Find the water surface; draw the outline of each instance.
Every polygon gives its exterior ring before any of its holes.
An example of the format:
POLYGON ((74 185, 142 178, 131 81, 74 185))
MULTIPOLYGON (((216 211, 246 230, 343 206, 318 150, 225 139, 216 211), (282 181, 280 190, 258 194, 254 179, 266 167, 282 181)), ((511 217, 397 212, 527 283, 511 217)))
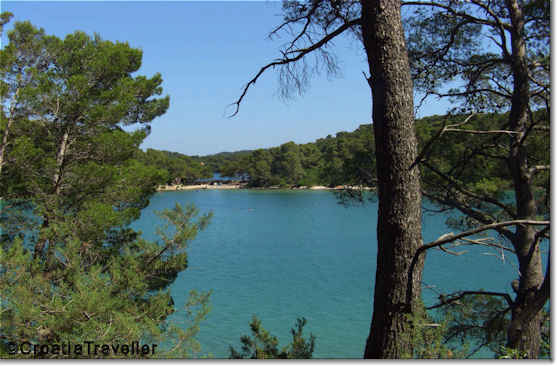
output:
MULTIPOLYGON (((182 308, 190 289, 213 290, 210 315, 202 325, 199 337, 204 353, 217 357, 228 357, 230 345, 239 346, 240 336, 249 333, 249 322, 254 313, 262 320, 263 327, 279 337, 282 345, 290 340, 289 330, 297 317, 308 318, 306 331, 317 335, 315 358, 361 358, 371 319, 373 282, 376 268, 376 237, 377 203, 370 202, 363 206, 345 207, 338 204, 333 193, 326 191, 205 190, 197 191, 174 191, 157 193, 134 226, 142 230, 146 238, 154 240, 154 227, 161 222, 153 211, 173 207, 176 202, 183 204, 193 203, 203 212, 213 211, 214 216, 209 226, 189 245, 189 269, 180 274, 171 288, 177 307, 182 308)), ((426 259, 424 301, 432 305, 439 294, 457 290, 478 290, 507 291, 511 280, 517 277, 515 259, 508 256, 504 262, 497 258, 494 251, 486 248, 466 248, 470 252, 460 256, 447 255, 438 250, 429 253, 426 259)), ((451 231, 445 224, 446 216, 424 214, 423 233, 425 243, 451 231)), ((183 314, 177 313, 172 320, 178 322, 183 314)))

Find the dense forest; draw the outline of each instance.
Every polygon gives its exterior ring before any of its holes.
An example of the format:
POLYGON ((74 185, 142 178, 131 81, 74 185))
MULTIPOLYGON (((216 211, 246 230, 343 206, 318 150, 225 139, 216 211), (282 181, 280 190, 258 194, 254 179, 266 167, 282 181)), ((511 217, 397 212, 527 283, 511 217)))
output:
POLYGON ((353 132, 339 132, 334 137, 330 135, 312 143, 300 144, 288 142, 277 147, 266 149, 259 149, 248 152, 241 152, 223 155, 219 154, 204 157, 200 159, 211 161, 217 172, 224 176, 244 176, 248 178, 249 186, 256 187, 281 186, 307 186, 320 185, 331 186, 359 184, 372 185, 373 176, 365 176, 375 170, 374 159, 370 158, 374 143, 371 125, 362 125, 353 132))
MULTIPOLYGON (((210 178, 216 172, 222 176, 248 180, 249 187, 268 187, 272 186, 293 187, 321 185, 331 187, 342 185, 351 186, 375 187, 376 181, 376 166, 374 156, 374 136, 371 124, 363 124, 351 132, 340 132, 333 136, 329 135, 312 143, 300 144, 288 142, 277 147, 249 151, 227 152, 204 156, 188 156, 178 153, 149 149, 145 152, 138 152, 139 161, 167 171, 163 183, 177 182, 192 183, 204 178, 210 178)), ((420 150, 429 157, 434 157, 441 165, 450 166, 455 165, 477 146, 483 141, 476 136, 465 136, 456 140, 445 137, 432 143, 435 136, 444 126, 463 120, 467 117, 459 114, 445 116, 430 116, 415 121, 420 150)), ((467 167, 458 172, 459 179, 465 182, 473 182, 487 192, 496 190, 503 192, 511 187, 510 175, 501 166, 502 162, 484 157, 473 167, 467 167)), ((496 130, 509 115, 493 113, 475 115, 467 121, 466 128, 472 131, 496 130)), ((536 133, 536 138, 529 141, 528 148, 532 163, 536 165, 545 165, 549 163, 549 140, 547 134, 536 133)), ((548 172, 543 172, 536 176, 536 186, 548 188, 549 180, 548 172)), ((548 112, 541 110, 535 113, 537 118, 545 118, 548 112)))
POLYGON ((204 156, 190 156, 174 153, 149 149, 145 152, 138 152, 139 160, 148 165, 167 170, 168 174, 161 183, 180 182, 192 183, 200 179, 213 177, 213 173, 220 173, 221 176, 247 180, 250 187, 261 187, 280 186, 284 187, 321 185, 334 186, 345 184, 372 184, 372 179, 365 180, 365 175, 374 170, 373 160, 368 157, 373 145, 373 134, 370 125, 363 125, 353 132, 340 132, 334 137, 330 135, 313 143, 301 144, 289 142, 277 147, 250 151, 226 152, 204 156))
POLYGON ((213 172, 212 167, 200 161, 194 157, 190 157, 176 152, 162 151, 154 149, 148 149, 145 151, 140 150, 136 151, 136 159, 147 166, 151 166, 160 169, 164 169, 165 173, 158 182, 160 184, 184 184, 197 182, 198 180, 213 177, 213 172))

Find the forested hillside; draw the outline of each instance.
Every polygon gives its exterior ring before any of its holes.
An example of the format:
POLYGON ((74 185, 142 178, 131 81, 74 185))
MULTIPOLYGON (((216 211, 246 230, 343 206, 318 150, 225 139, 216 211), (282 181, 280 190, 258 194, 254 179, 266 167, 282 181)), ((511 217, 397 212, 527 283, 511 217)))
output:
POLYGON ((137 150, 136 155, 137 159, 145 165, 159 168, 165 170, 166 174, 162 176, 158 183, 161 184, 183 184, 192 183, 200 179, 213 177, 213 170, 207 165, 201 162, 197 159, 175 152, 164 151, 152 149, 148 149, 145 151, 137 150))
MULTIPOLYGON (((273 148, 220 153, 206 156, 190 156, 151 149, 139 154, 141 160, 147 164, 168 170, 169 175, 165 177, 165 183, 191 183, 198 179, 211 177, 213 172, 228 177, 241 177, 246 178, 250 187, 289 186, 303 186, 322 185, 332 187, 340 185, 361 186, 374 186, 376 181, 376 165, 374 159, 374 136, 371 124, 363 124, 351 132, 340 132, 333 136, 329 135, 312 143, 298 144, 291 142, 273 148)), ((443 127, 466 120, 468 116, 462 115, 427 116, 415 122, 420 146, 422 167, 430 158, 442 166, 455 165, 454 177, 464 182, 472 182, 486 192, 503 191, 510 188, 511 182, 506 169, 502 169, 503 160, 490 158, 488 150, 475 151, 480 146, 484 146, 487 139, 493 140, 493 135, 485 134, 462 135, 450 134, 450 130, 444 132, 442 137, 438 135, 443 127), (462 160, 471 153, 475 154, 474 165, 462 164, 462 160)), ((549 163, 549 139, 547 134, 534 132, 528 145, 532 163, 543 165, 549 163)), ((483 131, 496 130, 508 116, 504 114, 481 114, 470 117, 463 127, 471 131, 483 131)), ((543 172, 535 177, 538 186, 548 184, 549 175, 543 172)), ((545 111, 535 112, 536 118, 544 119, 545 111)), ((423 168, 426 177, 432 177, 432 173, 423 168)), ((436 189, 433 180, 429 185, 429 189, 436 189)), ((502 140, 506 136, 498 135, 496 140, 502 140)), ((498 143, 494 141, 492 148, 498 143)))
POLYGON ((248 153, 244 152, 232 155, 228 155, 226 160, 221 160, 218 155, 207 157, 216 160, 216 170, 225 176, 247 176, 249 180, 249 185, 255 187, 276 186, 303 186, 322 185, 329 186, 362 184, 368 186, 373 184, 374 175, 369 174, 375 170, 375 163, 371 157, 374 147, 373 133, 370 125, 362 125, 353 132, 339 132, 334 137, 330 135, 312 143, 300 144, 289 142, 279 146, 267 149, 259 149, 248 153))

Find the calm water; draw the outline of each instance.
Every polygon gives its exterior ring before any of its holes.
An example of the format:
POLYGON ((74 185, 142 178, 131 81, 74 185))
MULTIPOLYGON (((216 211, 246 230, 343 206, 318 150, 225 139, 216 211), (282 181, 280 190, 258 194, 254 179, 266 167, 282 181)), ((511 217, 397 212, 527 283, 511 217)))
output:
MULTIPOLYGON (((143 230, 145 238, 154 239, 154 228, 160 221, 153 211, 173 207, 176 202, 183 204, 193 203, 203 212, 213 211, 214 216, 209 227, 189 245, 189 268, 181 273, 171 289, 177 308, 182 308, 190 289, 213 290, 210 316, 202 325, 198 338, 202 345, 204 353, 217 357, 227 357, 229 345, 239 346, 240 336, 249 333, 249 322, 255 313, 262 321, 263 327, 279 337, 282 345, 290 340, 289 330, 298 316, 308 318, 307 332, 313 332, 317 337, 315 358, 361 358, 370 324, 373 282, 376 266, 376 237, 377 203, 371 202, 363 206, 345 207, 338 204, 334 195, 326 191, 305 191, 206 190, 200 191, 165 192, 156 194, 133 227, 143 230)), ((517 277, 515 260, 509 257, 503 262, 494 256, 494 252, 486 248, 466 248, 469 253, 456 257, 432 250, 427 255, 424 282, 433 289, 424 289, 425 304, 432 304, 440 292, 479 289, 499 291, 510 290, 509 282, 517 277)), ((445 216, 424 214, 423 225, 424 242, 430 241, 451 230, 445 226, 445 216)), ((180 322, 182 314, 176 313, 172 321, 180 322)))

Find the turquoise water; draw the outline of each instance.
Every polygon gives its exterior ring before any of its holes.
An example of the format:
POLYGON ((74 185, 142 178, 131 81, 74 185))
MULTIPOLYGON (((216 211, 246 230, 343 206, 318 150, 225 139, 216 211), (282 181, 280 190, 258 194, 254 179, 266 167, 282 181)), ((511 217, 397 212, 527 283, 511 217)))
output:
MULTIPOLYGON (((203 212, 213 211, 214 215, 210 225, 189 245, 189 269, 180 274, 171 289, 177 308, 182 308, 191 289, 202 291, 213 290, 210 315, 202 325, 198 338, 205 353, 217 357, 228 357, 230 344, 238 348, 240 336, 249 333, 249 322, 254 313, 262 320, 263 327, 279 337, 282 345, 290 340, 289 330, 297 317, 305 316, 308 320, 306 331, 317 335, 315 358, 361 358, 370 324, 373 282, 376 266, 376 237, 377 203, 371 202, 363 206, 345 207, 338 204, 334 194, 323 191, 203 190, 157 193, 133 227, 142 230, 145 238, 154 239, 154 228, 160 221, 153 211, 173 207, 176 202, 183 204, 193 203, 203 212)), ((433 304, 440 292, 481 289, 499 291, 510 291, 510 281, 517 277, 516 262, 509 256, 503 263, 489 248, 467 248, 468 253, 460 256, 447 255, 438 250, 428 253, 424 275, 424 298, 426 304, 433 304)), ((423 234, 425 243, 451 231, 444 224, 446 216, 424 214, 423 234)), ((183 314, 176 313, 172 320, 179 323, 183 314)))

